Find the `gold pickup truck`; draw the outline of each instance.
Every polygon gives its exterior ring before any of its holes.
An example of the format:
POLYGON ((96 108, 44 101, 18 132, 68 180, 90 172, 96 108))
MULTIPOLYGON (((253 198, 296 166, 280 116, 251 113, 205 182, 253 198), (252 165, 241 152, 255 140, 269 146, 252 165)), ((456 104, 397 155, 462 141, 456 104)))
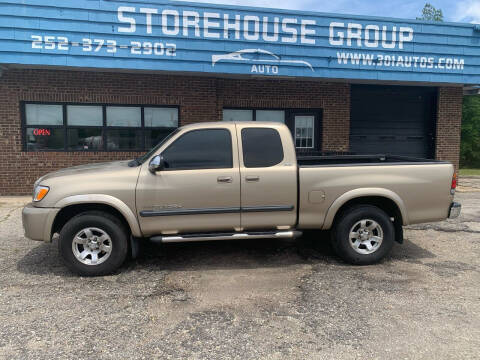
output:
POLYGON ((101 275, 110 273, 119 267, 129 254, 135 256, 140 242, 146 240, 166 243, 196 241, 239 239, 290 238, 300 236, 303 229, 331 230, 333 248, 342 259, 352 264, 372 264, 383 258, 391 249, 394 243, 403 241, 402 225, 437 221, 460 215, 460 204, 453 202, 456 183, 453 166, 447 162, 380 155, 364 156, 325 156, 297 158, 291 133, 285 125, 268 122, 216 122, 190 125, 179 128, 144 156, 134 160, 79 166, 48 174, 37 180, 34 186, 33 202, 23 209, 23 222, 26 238, 51 242, 54 234, 59 233, 58 245, 60 254, 69 268, 80 275, 101 275))

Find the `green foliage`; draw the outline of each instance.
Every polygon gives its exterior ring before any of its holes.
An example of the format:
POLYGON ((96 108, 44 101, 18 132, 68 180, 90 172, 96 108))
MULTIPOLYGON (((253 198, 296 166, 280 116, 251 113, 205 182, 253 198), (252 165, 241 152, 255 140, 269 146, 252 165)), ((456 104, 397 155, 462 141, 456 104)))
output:
POLYGON ((461 131, 461 148, 460 165, 461 167, 480 168, 480 96, 465 96, 463 102, 462 128, 461 131))
POLYGON ((421 17, 417 17, 417 20, 421 20, 432 21, 442 22, 443 20, 443 13, 441 9, 438 9, 429 3, 426 3, 422 11, 422 15, 421 17))
POLYGON ((459 175, 462 176, 480 176, 480 169, 460 169, 459 171, 459 175))

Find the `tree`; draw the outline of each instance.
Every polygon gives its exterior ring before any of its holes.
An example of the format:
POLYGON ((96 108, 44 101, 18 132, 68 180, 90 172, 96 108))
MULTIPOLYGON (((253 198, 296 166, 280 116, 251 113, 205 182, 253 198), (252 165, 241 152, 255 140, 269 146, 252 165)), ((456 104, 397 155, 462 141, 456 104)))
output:
POLYGON ((426 3, 422 11, 422 15, 421 17, 417 17, 417 20, 422 20, 431 21, 442 22, 443 20, 443 13, 441 9, 438 9, 429 3, 426 3))
POLYGON ((480 95, 474 96, 465 96, 463 102, 462 128, 461 131, 461 150, 460 163, 461 167, 480 168, 480 95))

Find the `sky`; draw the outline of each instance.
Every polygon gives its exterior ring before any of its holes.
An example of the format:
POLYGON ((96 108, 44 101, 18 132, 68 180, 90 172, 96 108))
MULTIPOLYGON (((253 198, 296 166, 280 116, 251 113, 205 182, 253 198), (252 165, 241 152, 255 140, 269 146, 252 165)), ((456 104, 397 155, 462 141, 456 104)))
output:
MULTIPOLYGON (((380 1, 376 0, 191 0, 197 2, 205 2, 249 6, 300 10, 305 11, 312 11, 336 13, 390 17, 413 19, 421 15, 421 11, 427 0, 384 0, 380 1)), ((430 0, 429 2, 437 8, 443 9, 444 21, 476 23, 480 23, 480 0, 430 0)))

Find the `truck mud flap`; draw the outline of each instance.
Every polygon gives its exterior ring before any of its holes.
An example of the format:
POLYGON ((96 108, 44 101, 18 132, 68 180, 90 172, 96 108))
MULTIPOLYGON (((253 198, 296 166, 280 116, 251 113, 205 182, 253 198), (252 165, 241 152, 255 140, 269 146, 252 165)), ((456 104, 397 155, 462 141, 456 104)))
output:
POLYGON ((395 220, 394 224, 395 228, 395 241, 399 243, 399 244, 403 244, 404 241, 403 228, 402 224, 398 223, 395 220))

